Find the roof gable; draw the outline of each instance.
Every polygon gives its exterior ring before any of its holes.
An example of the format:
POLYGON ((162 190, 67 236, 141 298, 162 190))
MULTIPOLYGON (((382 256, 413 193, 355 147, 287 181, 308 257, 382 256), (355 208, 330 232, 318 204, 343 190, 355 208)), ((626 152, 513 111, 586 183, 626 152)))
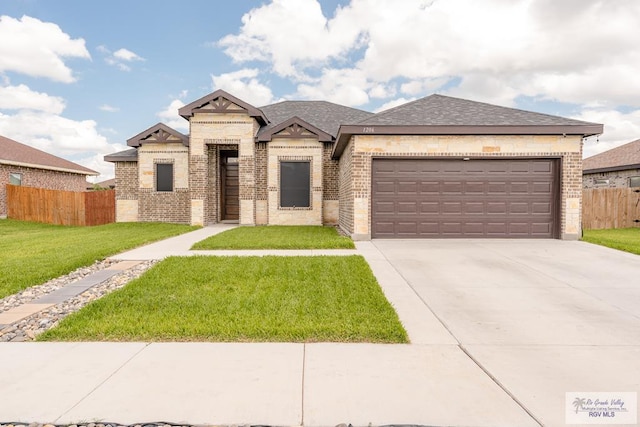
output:
POLYGON ((583 171, 587 173, 595 173, 599 171, 612 170, 619 170, 640 168, 640 139, 628 143, 603 152, 587 158, 583 159, 583 171))
POLYGON ((53 155, 13 140, 0 135, 0 163, 18 166, 74 173, 85 175, 100 175, 95 171, 62 158, 53 155))
POLYGON ((257 141, 260 142, 270 141, 273 137, 292 138, 305 138, 310 136, 317 137, 319 142, 333 142, 333 137, 329 134, 297 117, 292 117, 292 118, 277 125, 264 130, 258 133, 257 137, 257 141))
POLYGON ((245 112, 250 116, 255 118, 262 126, 269 122, 262 111, 222 90, 217 90, 209 94, 180 108, 179 115, 188 120, 197 112, 224 113, 222 114, 245 112))
POLYGON ((187 147, 189 144, 189 140, 187 136, 177 131, 162 123, 157 123, 157 124, 145 130, 133 137, 127 140, 127 146, 138 147, 144 143, 150 142, 159 143, 181 143, 187 147))

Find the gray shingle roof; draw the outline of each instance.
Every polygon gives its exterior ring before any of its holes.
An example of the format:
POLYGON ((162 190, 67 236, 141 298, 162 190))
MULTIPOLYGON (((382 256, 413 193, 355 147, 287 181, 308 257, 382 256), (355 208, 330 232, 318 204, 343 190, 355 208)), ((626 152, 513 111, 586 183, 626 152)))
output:
POLYGON ((41 169, 56 170, 86 175, 100 175, 95 171, 80 165, 37 149, 2 136, 0 136, 0 163, 19 165, 41 169))
POLYGON ((110 162, 118 162, 133 161, 137 161, 138 157, 138 152, 137 148, 130 149, 118 152, 104 156, 104 160, 110 162))
POLYGON ((557 125, 583 125, 592 123, 545 114, 532 112, 435 94, 383 111, 359 122, 356 124, 377 125, 410 126, 534 126, 557 125))
POLYGON ((265 106, 260 108, 271 123, 261 129, 260 133, 264 132, 293 117, 297 117, 335 137, 341 124, 350 123, 355 123, 373 115, 373 113, 324 101, 285 101, 265 106))
POLYGON ((625 167, 637 168, 640 163, 640 139, 628 143, 593 156, 584 159, 583 164, 583 171, 586 172, 602 169, 625 169, 625 167))

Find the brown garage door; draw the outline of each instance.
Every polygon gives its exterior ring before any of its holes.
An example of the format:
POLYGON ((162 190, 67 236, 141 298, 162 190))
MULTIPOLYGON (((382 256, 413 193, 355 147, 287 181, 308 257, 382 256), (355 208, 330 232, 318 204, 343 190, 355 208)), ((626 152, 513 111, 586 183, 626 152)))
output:
POLYGON ((475 159, 468 160, 418 159, 374 159, 372 167, 372 237, 383 238, 553 238, 557 237, 558 183, 558 161, 551 159, 475 159))

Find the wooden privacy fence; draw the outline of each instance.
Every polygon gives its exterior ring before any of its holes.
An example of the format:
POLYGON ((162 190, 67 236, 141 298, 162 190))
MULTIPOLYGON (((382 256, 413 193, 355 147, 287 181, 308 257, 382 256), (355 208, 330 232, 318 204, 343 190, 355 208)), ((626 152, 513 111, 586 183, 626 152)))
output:
POLYGON ((619 228, 640 227, 640 192, 635 188, 603 188, 599 189, 589 189, 583 190, 583 229, 598 229, 619 228))
POLYGON ((7 185, 7 216, 16 220, 32 221, 62 225, 72 225, 89 226, 105 224, 115 222, 115 190, 83 192, 76 192, 7 185))

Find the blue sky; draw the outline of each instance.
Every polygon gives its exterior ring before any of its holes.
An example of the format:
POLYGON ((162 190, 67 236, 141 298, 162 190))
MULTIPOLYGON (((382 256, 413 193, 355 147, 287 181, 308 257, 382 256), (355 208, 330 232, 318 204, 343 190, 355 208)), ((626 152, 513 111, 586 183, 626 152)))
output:
POLYGON ((178 108, 220 87, 257 107, 284 99, 323 99, 373 112, 437 92, 453 96, 581 119, 605 124, 605 135, 585 142, 585 156, 640 138, 640 44, 640 3, 636 0, 368 0, 246 0, 230 2, 195 0, 184 2, 161 0, 1 0, 0 13, 0 134, 102 172, 98 180, 113 177, 113 166, 101 160, 104 155, 125 149, 127 139, 160 121, 188 133, 187 122, 176 114, 178 108))

